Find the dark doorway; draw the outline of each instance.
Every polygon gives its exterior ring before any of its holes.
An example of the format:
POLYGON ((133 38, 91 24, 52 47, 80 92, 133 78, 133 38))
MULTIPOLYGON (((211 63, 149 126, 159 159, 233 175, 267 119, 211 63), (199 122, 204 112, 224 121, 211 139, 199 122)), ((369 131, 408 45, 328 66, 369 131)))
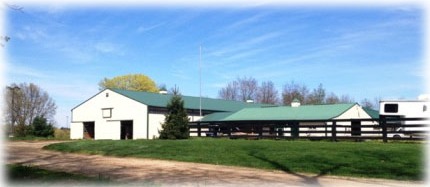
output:
POLYGON ((133 121, 121 121, 121 135, 120 139, 122 140, 133 139, 133 121))
POLYGON ((359 121, 352 121, 351 124, 351 135, 354 136, 361 136, 361 122, 359 121))
POLYGON ((83 125, 83 138, 86 139, 94 139, 95 129, 94 131, 95 122, 84 122, 83 125))

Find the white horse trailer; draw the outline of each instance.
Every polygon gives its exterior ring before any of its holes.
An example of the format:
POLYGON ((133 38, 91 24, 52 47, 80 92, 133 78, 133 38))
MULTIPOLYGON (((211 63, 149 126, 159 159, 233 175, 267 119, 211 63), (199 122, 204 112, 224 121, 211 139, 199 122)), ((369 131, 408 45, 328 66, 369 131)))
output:
POLYGON ((389 133, 386 137, 394 137, 398 138, 405 137, 418 137, 427 136, 427 134, 430 129, 430 121, 428 120, 413 121, 403 120, 406 118, 430 118, 430 101, 426 100, 387 100, 385 101, 380 101, 380 118, 391 119, 399 119, 399 121, 387 121, 388 128, 387 130, 391 131, 395 131, 395 133, 389 133), (408 123, 409 125, 418 124, 424 124, 429 126, 423 127, 407 127, 408 123), (421 131, 424 133, 412 133, 409 131, 421 131), (399 127, 401 125, 405 125, 407 126, 399 127))

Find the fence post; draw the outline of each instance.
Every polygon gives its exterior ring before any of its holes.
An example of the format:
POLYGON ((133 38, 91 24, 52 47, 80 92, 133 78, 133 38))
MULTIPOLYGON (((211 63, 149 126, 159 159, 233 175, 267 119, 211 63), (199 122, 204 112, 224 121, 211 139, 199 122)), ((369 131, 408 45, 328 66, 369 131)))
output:
POLYGON ((332 141, 336 141, 336 132, 337 130, 336 121, 332 121, 332 129, 331 127, 332 135, 332 141))
POLYGON ((197 134, 198 132, 198 137, 201 137, 201 124, 199 121, 197 124, 197 132, 198 130, 197 134))
POLYGON ((380 116, 379 123, 382 128, 382 138, 384 143, 388 142, 387 141, 387 133, 386 118, 384 116, 380 116))

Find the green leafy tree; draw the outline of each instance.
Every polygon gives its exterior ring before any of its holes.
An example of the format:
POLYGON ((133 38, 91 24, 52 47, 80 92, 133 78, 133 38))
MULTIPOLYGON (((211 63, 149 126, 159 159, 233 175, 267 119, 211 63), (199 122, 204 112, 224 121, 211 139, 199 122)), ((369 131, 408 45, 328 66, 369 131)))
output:
POLYGON ((41 137, 45 137, 54 136, 54 129, 52 124, 47 123, 47 119, 39 116, 35 118, 32 124, 33 129, 32 127, 33 135, 36 136, 41 137))
POLYGON ((152 79, 145 75, 141 74, 127 74, 129 75, 124 75, 115 77, 111 79, 105 78, 101 81, 99 83, 99 90, 103 90, 107 88, 113 88, 129 90, 140 91, 154 92, 158 92, 158 89, 156 84, 152 79))
POLYGON ((189 128, 188 124, 189 120, 188 116, 184 107, 184 101, 183 101, 181 96, 179 94, 173 96, 170 101, 167 105, 167 113, 165 116, 165 120, 163 124, 162 125, 162 129, 163 130, 159 131, 160 135, 159 139, 185 139, 189 138, 189 128))

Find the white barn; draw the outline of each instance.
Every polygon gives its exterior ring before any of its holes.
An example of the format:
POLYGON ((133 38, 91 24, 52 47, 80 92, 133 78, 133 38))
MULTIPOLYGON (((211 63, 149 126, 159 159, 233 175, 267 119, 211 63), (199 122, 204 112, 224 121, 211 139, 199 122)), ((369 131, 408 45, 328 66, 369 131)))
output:
MULTIPOLYGON (((105 89, 77 106, 71 110, 71 131, 70 135, 71 139, 111 139, 115 140, 126 139, 152 139, 159 136, 158 130, 161 130, 161 125, 164 121, 166 110, 166 106, 173 95, 168 94, 164 94, 134 91, 115 89, 105 89)), ((202 116, 216 112, 234 112, 249 107, 258 107, 262 106, 261 104, 249 103, 234 101, 230 101, 218 99, 202 98, 201 101, 202 116)), ((190 121, 196 121, 200 119, 200 97, 182 96, 190 121)))

